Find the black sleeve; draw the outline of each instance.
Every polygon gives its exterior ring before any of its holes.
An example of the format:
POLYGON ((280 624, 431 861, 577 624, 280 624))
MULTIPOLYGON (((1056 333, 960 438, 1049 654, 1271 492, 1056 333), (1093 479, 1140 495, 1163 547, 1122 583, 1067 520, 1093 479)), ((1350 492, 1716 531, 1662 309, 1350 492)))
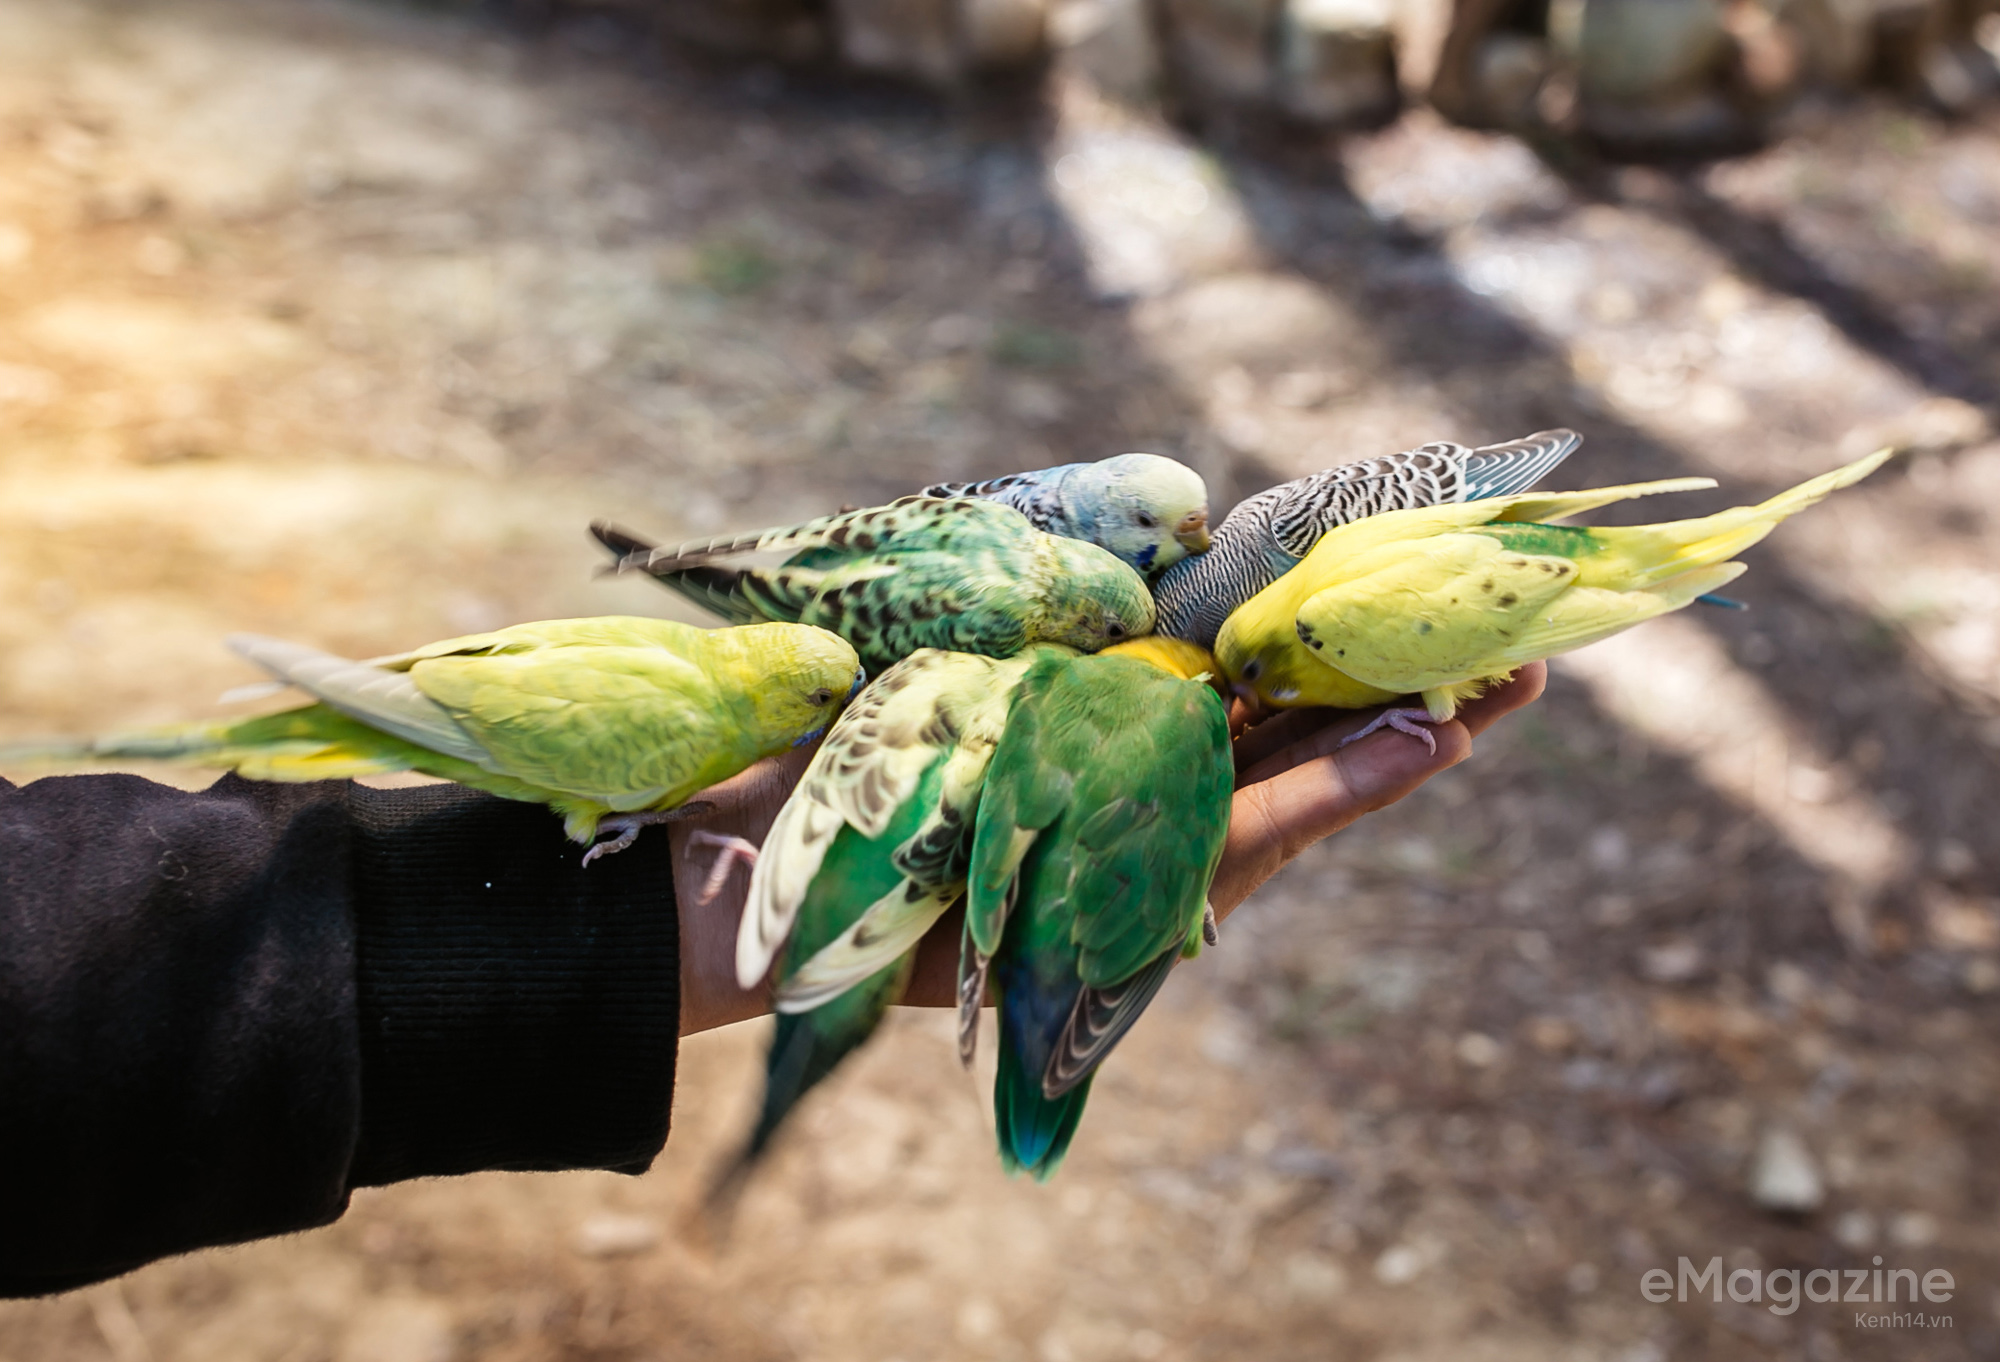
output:
POLYGON ((343 782, 288 786, 224 779, 196 794, 119 774, 0 784, 0 1297, 49 1293, 108 1277, 168 1254, 321 1225, 341 1215, 352 1187, 482 1169, 645 1168, 666 1140, 678 1036, 678 934, 666 837, 656 832, 587 868, 549 811, 444 785, 379 792, 343 782))

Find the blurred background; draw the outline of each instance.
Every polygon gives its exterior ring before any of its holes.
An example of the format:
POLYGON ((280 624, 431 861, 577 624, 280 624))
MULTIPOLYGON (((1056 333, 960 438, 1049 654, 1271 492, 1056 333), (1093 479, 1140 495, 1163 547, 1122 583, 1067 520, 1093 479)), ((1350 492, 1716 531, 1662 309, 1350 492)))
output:
POLYGON ((869 0, 486 6, 329 0, 0 0, 0 740, 191 717, 251 675, 219 643, 244 628, 364 656, 517 620, 676 608, 648 585, 595 581, 585 521, 604 514, 666 539, 778 523, 956 478, 1147 448, 1197 466, 1220 509, 1278 479, 1437 438, 1490 442, 1561 423, 1587 433, 1559 485, 1713 474, 1686 514, 1761 495, 1890 441, 1912 454, 1754 549, 1744 612, 1691 611, 1559 661, 1547 699, 1484 739, 1474 760, 1302 858, 1225 926, 1221 947, 1182 971, 1105 1072, 1071 1160, 1049 1187, 1006 1181, 992 1152, 983 1088, 958 1072, 948 1018, 908 1013, 806 1108, 719 1251, 688 1242, 683 1210, 750 1116, 764 1028, 749 1024, 685 1043, 672 1142, 652 1175, 496 1175, 367 1191, 325 1231, 173 1261, 59 1300, 0 1304, 4 1362, 501 1362, 1358 1359, 1964 1358, 2000 1353, 2000 441, 2000 113, 1993 105, 1995 18, 1959 1, 1425 3, 1348 0, 869 0), (1852 1306, 1643 1301, 1650 1267, 1863 1267, 1875 1258, 1957 1277, 1949 1328, 1857 1328, 1852 1306))

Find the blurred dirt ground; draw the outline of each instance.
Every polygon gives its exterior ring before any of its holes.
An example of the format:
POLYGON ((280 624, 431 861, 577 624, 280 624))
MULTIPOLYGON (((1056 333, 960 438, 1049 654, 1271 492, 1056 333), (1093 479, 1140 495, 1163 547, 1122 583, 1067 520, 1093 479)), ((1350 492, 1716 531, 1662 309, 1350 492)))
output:
POLYGON ((1303 858, 1227 925, 1222 946, 1176 979, 1104 1074, 1069 1166, 1046 1188, 998 1174, 981 1086, 958 1073, 945 1020, 909 1013, 808 1108, 720 1254, 680 1239, 680 1208, 748 1116, 762 1029, 743 1026, 685 1044, 673 1139, 652 1175, 491 1176, 370 1191, 326 1231, 159 1264, 109 1287, 0 1309, 5 1362, 430 1362, 529 1359, 1380 1359, 1959 1358, 2000 1352, 2000 525, 2000 122, 1942 124, 1860 105, 1757 157, 1688 173, 1575 165, 1417 116, 1347 144, 1204 148, 1057 81, 1039 104, 944 106, 887 90, 685 65, 608 18, 520 31, 466 14, 318 0, 0 0, 0 739, 198 715, 247 675, 218 640, 247 628, 368 654, 517 619, 672 608, 663 592, 593 581, 584 521, 604 513, 668 537, 767 524, 956 477, 1147 447, 1195 463, 1225 504, 1282 476, 1439 437, 1487 440, 1566 423, 1588 433, 1567 485, 1706 472, 1740 500, 1895 439, 1917 452, 1754 550, 1745 613, 1690 612, 1562 662, 1546 701, 1485 741, 1472 762, 1303 858), (1860 1327, 1852 1305, 1643 1301, 1652 1266, 1866 1267, 1875 1258, 1956 1275, 1949 1327, 1860 1327), (1812 1210, 1760 1210, 1752 1184, 1786 1180, 1812 1210))

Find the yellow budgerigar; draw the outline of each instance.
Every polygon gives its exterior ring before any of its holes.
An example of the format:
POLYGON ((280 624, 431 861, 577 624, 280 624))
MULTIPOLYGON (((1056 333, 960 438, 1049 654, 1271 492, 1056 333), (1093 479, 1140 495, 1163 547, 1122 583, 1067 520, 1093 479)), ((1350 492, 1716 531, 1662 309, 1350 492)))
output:
POLYGON ((807 624, 769 623, 711 630, 649 617, 604 617, 532 623, 444 641, 397 656, 358 662, 280 640, 240 634, 230 646, 318 703, 245 720, 197 723, 0 751, 4 759, 151 759, 231 769, 250 779, 295 782, 416 771, 513 799, 544 803, 562 815, 570 838, 589 845, 602 829, 618 835, 586 852, 586 861, 630 845, 642 826, 668 820, 694 796, 762 759, 818 737, 864 678, 855 650, 838 636, 807 624))
POLYGON ((1459 704, 1522 665, 1584 646, 1715 591, 1747 569, 1732 556, 1762 539, 1777 523, 1875 471, 1893 451, 1883 450, 1754 505, 1689 520, 1630 527, 1576 527, 1545 523, 1626 499, 1716 486, 1711 478, 1686 478, 1566 493, 1535 493, 1384 513, 1329 530, 1301 563, 1235 611, 1219 632, 1216 655, 1238 693, 1275 707, 1365 708, 1420 694, 1423 708, 1391 708, 1364 732, 1386 725, 1436 744, 1423 723, 1450 720, 1459 704))

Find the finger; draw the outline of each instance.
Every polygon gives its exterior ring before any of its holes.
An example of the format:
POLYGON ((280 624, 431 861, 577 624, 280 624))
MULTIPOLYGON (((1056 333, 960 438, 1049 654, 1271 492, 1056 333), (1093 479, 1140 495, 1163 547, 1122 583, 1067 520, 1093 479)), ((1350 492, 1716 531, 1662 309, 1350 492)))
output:
POLYGON ((1475 737, 1503 717, 1531 703, 1545 691, 1548 675, 1547 663, 1538 661, 1524 666, 1507 681, 1489 690, 1485 694, 1461 707, 1457 717, 1475 737))
POLYGON ((919 943, 915 963, 901 1003, 914 1006, 952 1007, 957 1005, 957 972, 964 917, 962 904, 945 913, 919 943))
POLYGON ((1313 735, 1331 724, 1351 718, 1355 712, 1315 707, 1272 712, 1243 731, 1234 744, 1233 753, 1238 773, 1246 771, 1286 748, 1313 735))
POLYGON ((1367 814, 1407 795, 1425 780, 1469 756, 1472 738, 1465 726, 1455 720, 1432 729, 1438 747, 1435 753, 1405 734, 1385 730, 1347 747, 1339 747, 1342 725, 1332 725, 1257 767, 1234 796, 1229 834, 1210 896, 1220 916, 1225 916, 1254 889, 1307 847, 1367 814))
POLYGON ((738 928, 747 893, 746 877, 732 875, 710 900, 701 897, 708 866, 705 857, 690 853, 688 839, 697 831, 742 838, 761 846, 777 813, 817 748, 807 747, 759 763, 702 794, 702 800, 715 806, 711 812, 670 824, 676 907, 681 927, 682 1035, 756 1016, 770 1009, 768 983, 747 991, 737 983, 735 957, 738 928))

